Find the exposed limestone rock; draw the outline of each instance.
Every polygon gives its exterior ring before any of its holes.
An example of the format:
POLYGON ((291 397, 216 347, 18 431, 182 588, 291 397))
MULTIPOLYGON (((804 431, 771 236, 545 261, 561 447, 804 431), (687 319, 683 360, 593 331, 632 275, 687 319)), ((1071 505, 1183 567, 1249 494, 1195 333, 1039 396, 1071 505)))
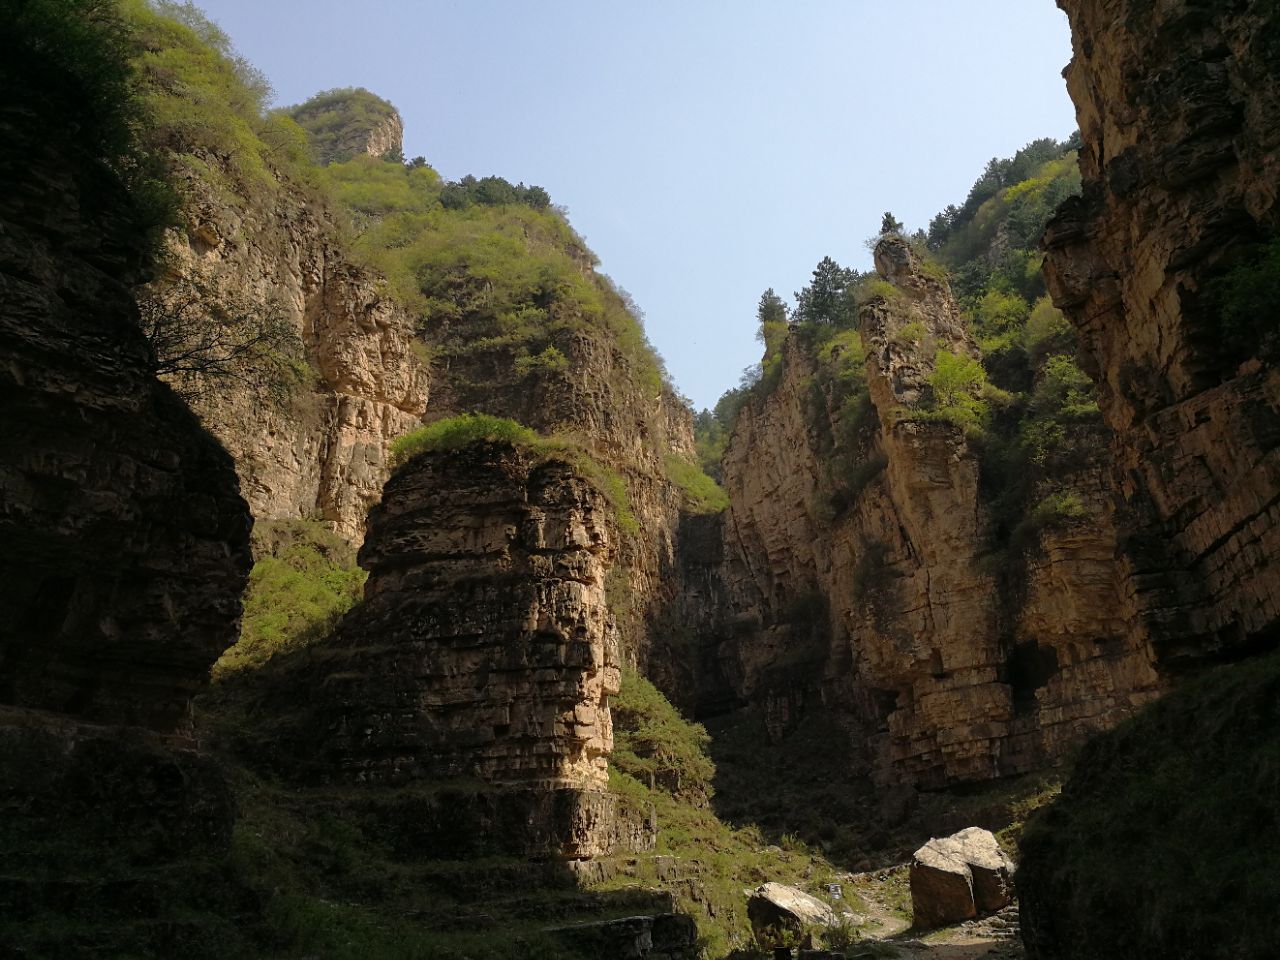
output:
POLYGON ((156 380, 128 286, 141 262, 141 239, 132 233, 132 213, 118 182, 95 162, 51 135, 32 114, 9 111, 0 121, 0 291, 0 536, 0 702, 54 710, 92 719, 170 728, 185 716, 191 694, 206 682, 209 666, 234 640, 248 563, 249 517, 229 458, 169 389, 156 380))
POLYGON ((876 248, 877 269, 900 293, 867 304, 861 317, 868 386, 876 417, 862 430, 857 461, 869 478, 833 519, 824 510, 822 429, 846 437, 839 410, 814 408, 812 359, 794 344, 786 345, 780 381, 765 401, 744 407, 723 464, 732 506, 724 522, 722 622, 704 656, 717 663, 709 693, 715 702, 757 704, 777 737, 798 712, 818 704, 837 711, 872 752, 877 778, 933 786, 1037 769, 1061 756, 1086 733, 1111 725, 1157 694, 1160 686, 1146 645, 1130 635, 1125 569, 1118 566, 1113 508, 1098 463, 1082 464, 1072 486, 1080 490, 1088 521, 1043 530, 1015 568, 997 556, 978 454, 959 426, 920 415, 932 397, 928 380, 938 350, 975 355, 946 281, 929 275, 906 244, 890 236, 876 248), (816 596, 823 600, 828 619, 796 617, 816 596))
POLYGON ((415 458, 393 477, 372 517, 360 561, 370 572, 365 601, 318 650, 315 715, 297 734, 317 761, 320 777, 372 785, 471 780, 508 789, 524 819, 508 818, 505 828, 524 854, 583 857, 653 845, 652 828, 605 791, 613 732, 607 698, 619 690, 619 638, 605 602, 605 579, 617 547, 604 496, 563 462, 538 458, 506 444, 483 444, 415 458))
POLYGON ((778 938, 786 931, 798 933, 809 927, 817 925, 828 926, 834 922, 835 915, 829 906, 816 898, 796 888, 774 882, 768 882, 755 889, 749 898, 747 908, 749 918, 758 943, 766 943, 778 938))
POLYGON ((413 352, 414 324, 405 312, 380 292, 376 277, 352 264, 335 239, 335 229, 287 185, 266 202, 228 195, 194 178, 188 182, 185 234, 170 237, 171 275, 152 286, 146 294, 168 301, 191 289, 199 290, 213 324, 218 311, 253 311, 278 315, 297 334, 308 369, 288 400, 276 397, 264 385, 237 383, 216 385, 197 400, 196 410, 235 458, 245 496, 258 519, 312 517, 325 520, 352 543, 362 539, 367 509, 376 502, 388 474, 387 453, 390 442, 418 424, 427 404, 427 373, 413 352))
POLYGON ((916 851, 911 865, 910 876, 914 926, 925 929, 961 922, 979 915, 1000 910, 1011 902, 1013 865, 990 832, 972 826, 946 838, 931 840, 916 851))
POLYGON ((666 384, 653 385, 641 378, 607 329, 590 333, 571 329, 551 331, 551 343, 569 360, 565 371, 544 371, 527 378, 515 377, 511 347, 501 346, 450 357, 447 366, 433 379, 430 420, 473 411, 511 418, 546 435, 563 434, 582 439, 601 463, 616 471, 626 487, 631 510, 641 534, 619 536, 610 588, 610 608, 618 621, 627 659, 636 664, 676 703, 689 707, 694 700, 694 671, 686 652, 687 629, 676 572, 682 496, 667 476, 667 456, 695 457, 691 412, 666 384))
POLYGON ((1066 72, 1083 139, 1084 197, 1066 204, 1047 232, 1045 274, 1055 301, 1079 329, 1085 362, 1099 383, 1102 412, 1115 431, 1113 483, 1125 502, 1123 545, 1131 571, 1126 588, 1137 642, 1150 642, 1164 666, 1239 652, 1274 634, 1280 614, 1280 459, 1280 380, 1271 365, 1249 355, 1258 346, 1231 350, 1205 287, 1251 244, 1274 235, 1277 226, 1275 152, 1280 140, 1275 15, 1254 4, 1227 5, 1188 0, 1157 4, 1124 0, 1059 0, 1072 23, 1075 58, 1066 72))

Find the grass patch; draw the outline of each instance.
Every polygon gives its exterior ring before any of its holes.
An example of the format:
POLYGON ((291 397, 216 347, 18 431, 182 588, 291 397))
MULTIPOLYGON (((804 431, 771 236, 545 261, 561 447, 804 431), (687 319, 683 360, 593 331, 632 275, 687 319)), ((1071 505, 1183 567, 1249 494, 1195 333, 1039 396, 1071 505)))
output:
POLYGON ((509 419, 483 414, 463 414, 458 416, 435 422, 404 435, 393 441, 390 448, 391 463, 396 467, 421 454, 445 450, 456 450, 478 442, 504 442, 526 449, 542 452, 548 448, 544 440, 533 430, 509 419))
POLYGON ((240 640, 225 652, 212 669, 215 682, 242 671, 258 669, 275 656, 296 651, 330 632, 338 619, 361 599, 367 573, 356 565, 354 549, 319 521, 261 521, 254 527, 255 562, 245 594, 240 640))
POLYGON ((685 507, 689 512, 697 514, 712 514, 721 512, 729 507, 729 499, 727 494, 714 479, 707 475, 699 464, 687 458, 673 454, 667 456, 664 460, 668 477, 680 490, 684 497, 685 507))
MULTIPOLYGON (((723 957, 732 950, 752 947, 753 937, 747 917, 744 890, 772 880, 799 887, 826 900, 826 884, 836 878, 836 868, 807 844, 793 837, 784 845, 770 844, 757 826, 734 827, 719 818, 710 806, 715 765, 707 754, 710 741, 704 728, 685 719, 651 683, 630 670, 624 671, 622 689, 613 702, 615 747, 610 764, 610 789, 636 805, 653 810, 658 827, 657 854, 675 857, 682 877, 693 880, 692 886, 678 878, 669 885, 679 908, 695 917, 707 957, 723 957)), ((612 880, 604 889, 635 883, 635 878, 612 880)), ((643 874, 640 881, 662 886, 665 880, 643 874)), ((861 904, 846 900, 846 905, 855 912, 861 904)))

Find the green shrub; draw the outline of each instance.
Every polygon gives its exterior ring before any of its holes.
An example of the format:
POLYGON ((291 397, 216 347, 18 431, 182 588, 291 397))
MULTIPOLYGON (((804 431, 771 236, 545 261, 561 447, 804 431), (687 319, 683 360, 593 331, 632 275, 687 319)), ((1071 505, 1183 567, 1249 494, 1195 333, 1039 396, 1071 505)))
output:
POLYGON ((514 365, 517 375, 522 377, 537 373, 557 374, 566 372, 569 367, 569 362, 566 356, 554 346, 546 348, 536 355, 527 355, 516 358, 514 365))
POLYGON ((1074 348, 1075 338, 1074 328, 1059 309, 1055 308, 1047 295, 1037 300, 1030 313, 1024 333, 1023 344, 1033 365, 1038 365, 1049 354, 1068 354, 1074 348))
POLYGON ((891 338, 893 342, 901 347, 908 347, 923 343, 927 335, 927 330, 924 324, 918 321, 913 321, 900 328, 891 338))
POLYGON ((1280 311, 1280 237, 1259 246, 1223 276, 1208 285, 1210 303, 1217 309, 1221 327, 1220 350, 1231 357, 1258 356, 1268 359, 1274 358, 1280 348, 1280 328, 1275 319, 1280 311))
POLYGON ((301 183, 309 180, 310 163, 298 155, 293 130, 265 114, 264 106, 272 91, 264 76, 236 54, 228 37, 192 5, 164 0, 125 0, 122 6, 131 25, 134 39, 134 64, 141 100, 147 116, 143 137, 151 150, 169 156, 171 163, 232 194, 252 197, 275 188, 284 169, 301 183), (231 180, 222 182, 224 166, 231 180))
POLYGON ((862 281, 859 288, 858 298, 860 303, 867 303, 874 300, 894 301, 905 297, 903 291, 886 280, 879 278, 869 278, 862 281))
POLYGON ((320 521, 259 521, 254 532, 256 559, 246 590, 239 642, 224 653, 212 670, 215 681, 224 680, 240 671, 259 669, 275 656, 296 651, 329 633, 340 617, 361 599, 367 574, 355 564, 355 551, 320 521))
POLYGON ((702 726, 685 720, 653 684, 633 670, 627 669, 623 673, 620 691, 611 701, 616 746, 609 760, 618 770, 651 787, 659 787, 679 798, 705 804, 711 797, 714 765, 705 752, 710 739, 702 726))
POLYGON ((625 535, 634 536, 639 533, 639 524, 632 509, 626 482, 619 473, 602 465, 573 440, 565 437, 543 437, 535 431, 512 420, 480 413, 469 413, 442 420, 417 429, 392 441, 389 457, 394 468, 421 454, 439 451, 457 450, 478 442, 497 442, 510 444, 543 459, 560 459, 571 465, 597 487, 610 503, 618 529, 625 535))
POLYGON ((967 434, 982 436, 989 424, 991 415, 990 392, 985 371, 981 363, 968 356, 942 349, 937 352, 934 370, 926 379, 933 391, 932 402, 921 411, 924 419, 937 419, 952 423, 964 429, 967 434))
POLYGON ((683 456, 669 455, 664 460, 668 477, 682 492, 685 502, 685 509, 694 514, 709 514, 722 512, 729 506, 728 496, 715 480, 706 474, 700 465, 683 456))
POLYGON ((543 442, 536 432, 511 420, 484 414, 463 414, 424 426, 394 440, 389 448, 392 465, 398 465, 419 454, 443 450, 455 450, 480 441, 505 442, 524 448, 538 449, 543 442))

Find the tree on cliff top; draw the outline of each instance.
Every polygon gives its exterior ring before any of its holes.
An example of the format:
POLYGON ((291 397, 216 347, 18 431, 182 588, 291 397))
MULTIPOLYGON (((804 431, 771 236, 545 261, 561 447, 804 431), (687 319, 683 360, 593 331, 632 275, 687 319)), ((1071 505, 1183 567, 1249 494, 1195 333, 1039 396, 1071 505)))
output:
POLYGON ((792 319, 795 324, 829 325, 838 328, 848 328, 856 325, 856 284, 859 278, 857 271, 842 267, 828 255, 822 259, 813 272, 811 284, 795 294, 797 304, 792 319))

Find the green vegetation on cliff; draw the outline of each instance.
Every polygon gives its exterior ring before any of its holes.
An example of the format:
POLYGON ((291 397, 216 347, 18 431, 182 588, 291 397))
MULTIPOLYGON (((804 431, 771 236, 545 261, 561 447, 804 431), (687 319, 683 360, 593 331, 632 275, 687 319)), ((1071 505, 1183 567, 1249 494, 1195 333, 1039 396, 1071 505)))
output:
POLYGON ((313 185, 317 182, 307 155, 306 133, 289 117, 265 111, 271 88, 263 75, 235 53, 228 37, 191 4, 160 0, 124 0, 120 7, 127 18, 132 45, 134 82, 146 118, 140 128, 142 141, 151 152, 165 157, 175 174, 171 179, 177 184, 192 176, 230 196, 262 197, 292 180, 313 185))
POLYGON ((367 574, 355 564, 355 550, 320 521, 258 521, 254 531, 255 562, 246 594, 239 641, 224 653, 212 670, 215 682, 242 671, 261 668, 270 658, 295 652, 330 631, 342 615, 361 599, 367 574))
POLYGON ((574 336, 607 337, 621 353, 626 371, 647 391, 661 390, 666 376, 644 333, 636 307, 608 278, 594 271, 597 260, 540 188, 515 185, 494 177, 445 183, 428 166, 408 166, 368 157, 359 157, 325 168, 325 179, 336 197, 351 209, 358 255, 387 278, 391 291, 421 317, 421 329, 443 359, 481 365, 503 386, 515 390, 542 377, 572 375, 559 358, 572 357, 574 336), (504 368, 494 368, 497 355, 507 357, 504 368))
POLYGON ((709 738, 704 728, 683 718, 655 686, 632 670, 624 671, 621 691, 611 702, 614 719, 615 748, 610 760, 610 789, 641 808, 653 810, 658 828, 657 855, 671 859, 661 873, 655 860, 642 859, 638 875, 617 878, 604 884, 605 889, 620 889, 640 883, 671 890, 679 908, 697 920, 704 957, 716 958, 755 946, 745 907, 744 889, 769 881, 791 884, 826 900, 826 884, 835 879, 836 869, 822 855, 795 839, 772 846, 755 826, 736 827, 719 818, 710 804, 715 766, 707 754, 709 738))
POLYGON ((392 104, 361 87, 329 89, 284 112, 307 134, 312 158, 321 165, 349 160, 360 150, 352 143, 366 138, 378 128, 398 118, 397 110, 392 104))
POLYGON ((628 536, 638 535, 639 529, 624 479, 617 471, 603 465, 573 438, 561 436, 543 437, 533 430, 509 419, 482 414, 462 414, 427 425, 398 438, 391 444, 392 463, 401 464, 420 454, 443 450, 456 450, 474 443, 491 442, 511 444, 537 457, 547 459, 561 459, 573 466, 597 487, 610 503, 618 529, 628 536))
MULTIPOLYGON (((902 346, 922 350, 935 361, 927 380, 931 391, 914 416, 958 424, 983 452, 983 488, 996 509, 999 538, 1029 547, 1035 528, 1082 519, 1076 479, 1107 446, 1091 382, 1077 363, 1074 330, 1047 297, 1041 272, 1040 236, 1058 203, 1081 189, 1074 141, 1035 140, 1011 159, 991 161, 962 206, 949 206, 924 230, 906 237, 927 276, 950 281, 970 333, 980 348, 980 360, 929 345, 919 324, 906 324, 898 334, 902 346)), ((796 307, 790 314, 771 289, 763 296, 757 319, 765 353, 761 365, 747 372, 740 386, 725 393, 714 411, 703 411, 694 422, 703 467, 715 475, 740 411, 748 404, 758 404, 772 394, 790 357, 806 369, 808 437, 825 466, 821 496, 812 508, 822 515, 839 515, 885 464, 871 447, 866 429, 876 421, 866 388, 858 314, 863 305, 879 303, 892 311, 904 293, 875 275, 861 275, 826 257, 814 270, 810 285, 796 294, 796 307)), ((1240 301, 1248 300, 1242 279, 1231 289, 1240 301)), ((899 225, 888 214, 883 227, 899 225)))

